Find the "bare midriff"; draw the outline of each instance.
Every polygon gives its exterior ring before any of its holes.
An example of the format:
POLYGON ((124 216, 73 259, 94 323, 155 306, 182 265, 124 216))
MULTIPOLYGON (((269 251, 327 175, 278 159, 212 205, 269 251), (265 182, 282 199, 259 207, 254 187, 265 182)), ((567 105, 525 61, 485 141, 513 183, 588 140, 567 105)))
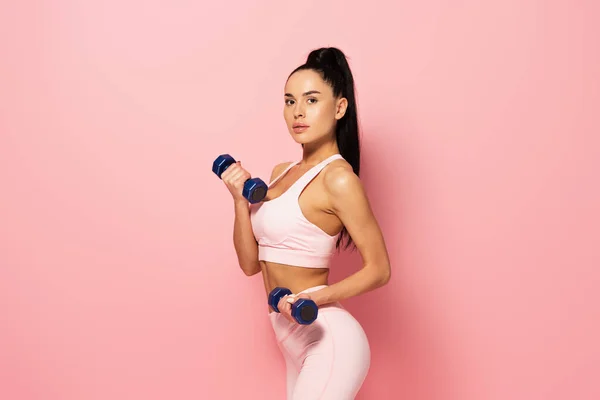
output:
MULTIPOLYGON (((289 289, 292 293, 296 294, 306 289, 316 286, 323 285, 327 285, 329 273, 329 269, 325 268, 306 268, 269 262, 261 261, 260 262, 267 299, 270 292, 276 287, 284 287, 289 289)), ((269 306, 270 313, 272 311, 269 306)))

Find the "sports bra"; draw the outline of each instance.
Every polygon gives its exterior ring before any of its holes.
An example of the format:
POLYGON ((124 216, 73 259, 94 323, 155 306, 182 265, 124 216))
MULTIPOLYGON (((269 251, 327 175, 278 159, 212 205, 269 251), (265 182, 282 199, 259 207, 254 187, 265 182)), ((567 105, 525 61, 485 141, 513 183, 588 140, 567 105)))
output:
MULTIPOLYGON (((334 252, 337 239, 340 233, 332 236, 305 218, 297 200, 304 189, 319 173, 324 167, 334 160, 344 158, 339 154, 334 154, 308 170, 282 194, 273 199, 252 205, 250 215, 253 232, 258 244, 258 251, 259 260, 308 268, 328 268, 330 259, 334 252)), ((300 162, 296 161, 292 163, 267 186, 270 187, 285 175, 291 168, 300 162)))

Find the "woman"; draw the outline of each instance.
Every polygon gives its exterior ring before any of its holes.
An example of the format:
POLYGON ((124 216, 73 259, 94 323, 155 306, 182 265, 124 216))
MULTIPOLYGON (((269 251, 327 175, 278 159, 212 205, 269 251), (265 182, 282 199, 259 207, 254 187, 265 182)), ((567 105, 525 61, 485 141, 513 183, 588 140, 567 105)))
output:
POLYGON ((243 183, 252 176, 238 162, 227 169, 221 178, 233 196, 235 207, 234 244, 241 269, 248 277, 262 272, 266 293, 279 286, 290 289, 293 295, 283 297, 278 304, 279 314, 269 308, 269 314, 278 343, 285 360, 287 372, 287 398, 295 400, 329 399, 336 400, 354 399, 366 376, 370 365, 370 346, 362 327, 339 302, 382 286, 390 280, 390 263, 383 237, 359 178, 359 134, 353 77, 344 54, 338 48, 323 48, 311 51, 306 62, 289 75, 285 88, 283 113, 291 137, 302 146, 302 160, 278 164, 273 168, 267 194, 263 202, 251 206, 242 195, 243 183), (351 245, 359 249, 364 265, 362 269, 337 283, 328 285, 329 261, 334 250, 351 245), (291 304, 299 298, 313 299, 319 309, 318 318, 310 325, 300 325, 291 315, 291 304))

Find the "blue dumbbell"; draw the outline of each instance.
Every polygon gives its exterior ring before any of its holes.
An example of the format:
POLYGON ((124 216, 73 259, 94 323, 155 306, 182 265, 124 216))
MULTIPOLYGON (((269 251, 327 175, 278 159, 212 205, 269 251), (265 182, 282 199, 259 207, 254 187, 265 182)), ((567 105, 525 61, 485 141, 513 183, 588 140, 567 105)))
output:
MULTIPOLYGON (((316 320, 318 315, 318 308, 315 302, 309 299, 298 299, 291 305, 291 314, 296 321, 300 324, 306 325, 310 324, 316 320)), ((280 300, 283 296, 293 294, 288 288, 276 287, 269 293, 268 303, 275 312, 280 312, 277 306, 280 300)))
MULTIPOLYGON (((252 178, 245 181, 242 194, 250 203, 257 203, 263 200, 267 193, 268 187, 260 178, 252 178)), ((213 163, 212 171, 220 178, 222 174, 228 167, 236 162, 236 160, 228 154, 221 154, 213 163)))

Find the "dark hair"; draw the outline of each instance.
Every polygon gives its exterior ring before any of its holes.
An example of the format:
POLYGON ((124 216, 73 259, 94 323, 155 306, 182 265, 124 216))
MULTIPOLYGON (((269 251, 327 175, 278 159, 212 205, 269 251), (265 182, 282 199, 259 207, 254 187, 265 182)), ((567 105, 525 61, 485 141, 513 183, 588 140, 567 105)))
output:
MULTIPOLYGON (((348 103, 345 115, 337 122, 335 136, 341 155, 352 167, 355 174, 359 177, 360 167, 360 152, 359 131, 354 79, 345 55, 342 51, 334 47, 316 49, 310 52, 305 63, 296 68, 288 77, 300 70, 312 70, 318 72, 324 81, 332 87, 334 95, 346 98, 348 103)), ((345 248, 355 244, 344 226, 335 248, 339 248, 344 239, 346 239, 345 248)))

